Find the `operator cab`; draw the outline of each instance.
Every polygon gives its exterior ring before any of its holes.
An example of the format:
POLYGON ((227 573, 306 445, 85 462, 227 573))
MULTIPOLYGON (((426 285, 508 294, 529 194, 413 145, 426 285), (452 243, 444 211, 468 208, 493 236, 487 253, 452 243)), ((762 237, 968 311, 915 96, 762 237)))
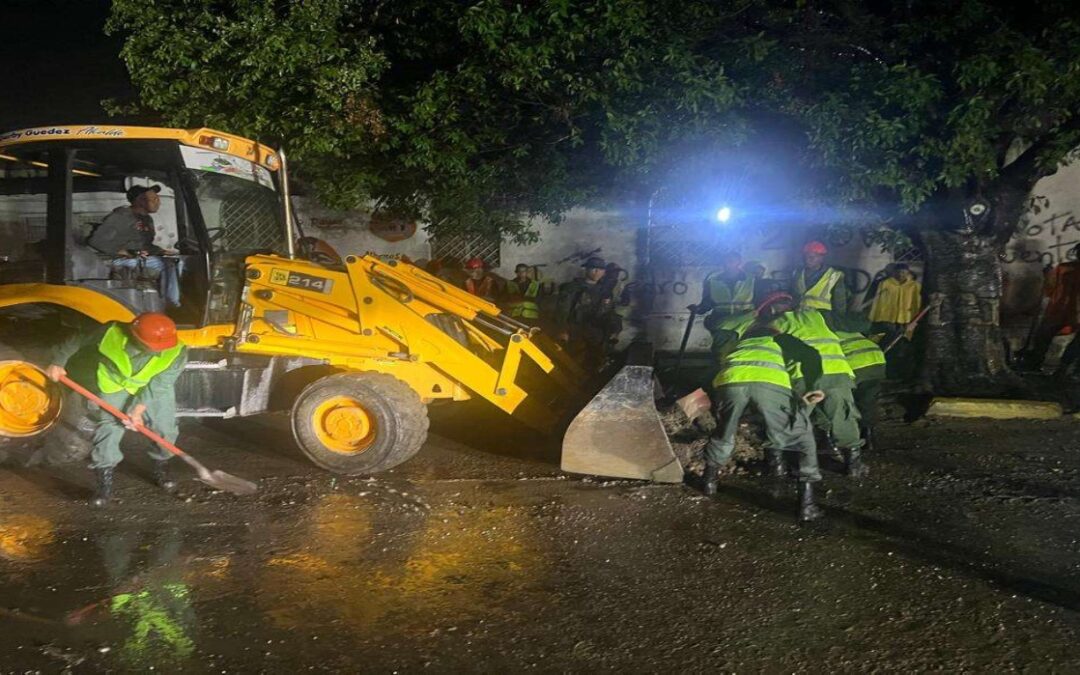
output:
POLYGON ((43 283, 85 286, 109 296, 135 312, 166 311, 182 325, 198 327, 235 320, 243 281, 241 269, 248 254, 285 250, 284 202, 279 197, 278 157, 268 148, 237 137, 205 129, 192 131, 130 127, 51 127, 0 134, 0 283, 43 283), (169 253, 159 257, 179 273, 180 307, 167 307, 155 274, 136 261, 124 268, 115 264, 116 252, 97 250, 91 244, 93 233, 113 211, 130 207, 127 195, 136 186, 159 186, 160 208, 153 214, 154 244, 169 253))

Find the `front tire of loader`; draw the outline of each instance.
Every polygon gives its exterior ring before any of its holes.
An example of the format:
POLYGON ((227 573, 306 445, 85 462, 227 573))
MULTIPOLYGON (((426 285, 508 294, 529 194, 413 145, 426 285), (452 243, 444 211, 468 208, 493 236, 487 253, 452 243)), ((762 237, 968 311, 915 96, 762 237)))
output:
POLYGON ((418 396, 407 384, 389 374, 367 372, 335 374, 321 378, 304 388, 294 403, 291 416, 293 434, 302 451, 318 466, 334 473, 349 475, 368 474, 386 470, 406 461, 416 454, 426 439, 429 421, 426 407, 418 396))

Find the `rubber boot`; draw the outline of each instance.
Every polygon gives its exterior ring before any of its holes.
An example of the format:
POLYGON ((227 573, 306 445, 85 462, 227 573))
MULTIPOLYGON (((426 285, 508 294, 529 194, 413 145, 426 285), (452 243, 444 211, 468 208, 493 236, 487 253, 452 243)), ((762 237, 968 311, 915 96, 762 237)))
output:
POLYGON ((857 479, 863 478, 869 474, 869 468, 863 461, 861 448, 842 449, 846 472, 849 477, 857 479))
POLYGON ((786 474, 782 452, 774 450, 766 450, 765 453, 766 464, 765 477, 778 480, 784 479, 786 474))
POLYGON ((702 476, 702 491, 705 495, 712 496, 716 494, 718 489, 719 475, 719 465, 707 463, 702 476))
POLYGON ((112 498, 114 467, 103 468, 95 469, 97 484, 96 491, 91 503, 95 507, 105 507, 112 498))
POLYGON ((821 518, 824 514, 823 510, 817 506, 814 500, 814 482, 798 481, 798 493, 799 509, 798 518, 799 522, 809 522, 821 518))
POLYGON ((862 433, 865 443, 864 441, 863 449, 871 453, 875 452, 876 448, 874 442, 874 432, 873 427, 868 426, 863 428, 862 433))
POLYGON ((176 482, 170 477, 169 464, 168 460, 156 461, 152 461, 153 467, 153 475, 155 483, 166 492, 170 492, 176 488, 176 482))

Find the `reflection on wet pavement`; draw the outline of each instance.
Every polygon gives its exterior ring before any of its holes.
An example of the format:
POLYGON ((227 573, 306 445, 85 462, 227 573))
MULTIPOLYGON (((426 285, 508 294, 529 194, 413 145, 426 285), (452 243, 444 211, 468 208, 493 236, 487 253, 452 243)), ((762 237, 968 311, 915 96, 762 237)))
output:
POLYGON ((344 632, 368 638, 377 624, 392 614, 396 630, 405 633, 417 630, 429 631, 451 628, 454 623, 480 616, 491 616, 494 607, 513 607, 522 589, 542 568, 542 557, 525 542, 522 532, 527 532, 519 511, 491 508, 462 511, 450 506, 430 510, 422 509, 408 520, 410 528, 400 529, 390 522, 380 522, 379 506, 366 498, 336 493, 322 498, 310 510, 305 522, 278 542, 289 549, 268 559, 258 581, 259 606, 283 629, 311 632, 327 621, 342 620, 344 632))
POLYGON ((528 540, 529 524, 522 510, 490 505, 465 507, 453 499, 433 509, 417 495, 370 487, 356 494, 335 490, 271 513, 248 514, 245 527, 209 523, 143 522, 118 518, 104 519, 85 532, 58 532, 56 524, 40 516, 14 513, 0 516, 0 588, 17 588, 0 606, 21 627, 2 648, 17 643, 29 652, 27 667, 41 663, 92 664, 125 670, 190 670, 258 655, 268 663, 287 662, 291 656, 276 645, 307 640, 335 653, 324 662, 343 668, 352 663, 340 653, 362 643, 392 643, 405 637, 457 631, 465 622, 525 619, 529 611, 527 587, 544 571, 544 559, 528 540), (44 584, 53 591, 43 607, 38 592, 44 584))
POLYGON ((48 555, 50 546, 55 542, 55 523, 41 516, 22 513, 0 514, 0 557, 15 562, 32 562, 40 560, 48 555))

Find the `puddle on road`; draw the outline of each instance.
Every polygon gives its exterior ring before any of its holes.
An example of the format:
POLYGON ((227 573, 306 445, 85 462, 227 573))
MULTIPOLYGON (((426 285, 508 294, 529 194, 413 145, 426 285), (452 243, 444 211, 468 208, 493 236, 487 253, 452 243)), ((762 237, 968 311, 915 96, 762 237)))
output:
POLYGON ((265 514, 246 524, 134 524, 119 518, 96 522, 97 531, 72 531, 38 514, 0 513, 0 620, 13 629, 0 637, 0 653, 6 666, 16 668, 91 666, 104 668, 186 670, 264 661, 268 664, 299 662, 300 652, 281 646, 303 644, 305 660, 315 652, 333 653, 333 663, 347 666, 351 649, 463 629, 473 622, 527 620, 547 565, 529 536, 528 516, 523 510, 494 507, 391 508, 370 497, 333 492, 285 512, 265 514))

